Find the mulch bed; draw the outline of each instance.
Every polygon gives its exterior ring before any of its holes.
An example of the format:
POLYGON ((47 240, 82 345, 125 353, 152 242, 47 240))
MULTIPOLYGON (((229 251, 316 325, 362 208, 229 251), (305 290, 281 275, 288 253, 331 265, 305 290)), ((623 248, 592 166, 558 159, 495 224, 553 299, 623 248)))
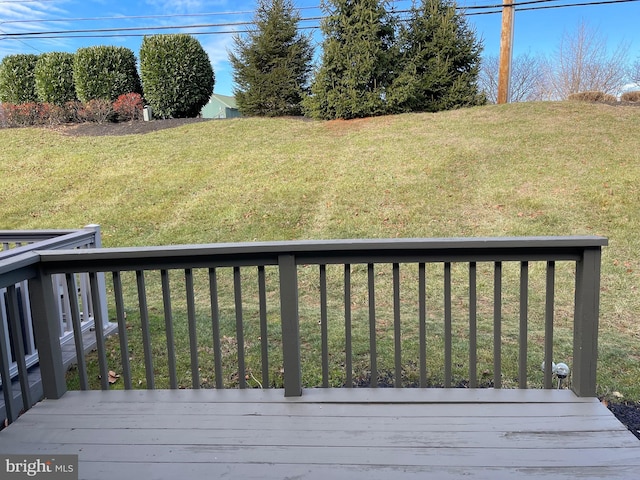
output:
POLYGON ((620 422, 624 424, 639 440, 640 438, 640 403, 608 403, 607 406, 620 422))
POLYGON ((157 131, 205 121, 212 121, 212 119, 198 118, 178 118, 172 119, 145 121, 135 121, 114 123, 110 122, 100 124, 87 122, 88 123, 63 125, 55 128, 60 133, 71 136, 119 136, 135 134, 145 134, 157 131))

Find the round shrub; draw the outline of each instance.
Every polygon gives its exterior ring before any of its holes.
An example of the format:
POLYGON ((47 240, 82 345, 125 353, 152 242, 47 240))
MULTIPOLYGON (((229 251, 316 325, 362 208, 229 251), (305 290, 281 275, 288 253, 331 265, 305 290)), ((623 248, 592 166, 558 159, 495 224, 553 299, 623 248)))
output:
POLYGON ((132 92, 141 93, 140 79, 137 71, 135 54, 129 49, 124 47, 104 46, 95 46, 77 50, 74 60, 74 79, 77 98, 83 102, 98 99, 112 101, 116 100, 120 95, 132 92))
POLYGON ((40 102, 45 103, 50 103, 61 106, 68 102, 76 99, 75 87, 73 75, 74 59, 74 55, 70 53, 60 52, 53 52, 40 55, 35 66, 35 86, 37 95, 40 102))
POLYGON ((0 64, 0 102, 18 104, 36 102, 38 101, 35 86, 35 81, 34 70, 39 56, 32 54, 18 54, 5 56, 0 64))
POLYGON ((141 74, 145 99, 150 104, 155 115, 165 118, 197 117, 202 108, 209 100, 213 92, 214 80, 214 73, 208 56, 197 39, 185 34, 146 36, 142 43, 140 54, 141 74))

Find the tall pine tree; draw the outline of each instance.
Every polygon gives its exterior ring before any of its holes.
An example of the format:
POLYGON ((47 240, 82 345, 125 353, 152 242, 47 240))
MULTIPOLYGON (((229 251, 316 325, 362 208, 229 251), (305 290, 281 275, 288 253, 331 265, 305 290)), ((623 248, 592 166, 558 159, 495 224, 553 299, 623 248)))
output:
POLYGON ((316 74, 311 90, 311 95, 304 100, 305 112, 312 117, 326 119, 342 118, 346 119, 386 114, 387 110, 385 92, 392 79, 394 56, 394 19, 386 11, 387 0, 323 0, 322 5, 325 15, 321 27, 324 34, 322 63, 316 74))
POLYGON ((456 13, 455 3, 449 0, 421 0, 420 6, 413 4, 409 20, 400 27, 398 40, 399 56, 397 76, 387 93, 390 112, 425 111, 431 112, 485 103, 484 97, 479 94, 477 83, 479 72, 482 43, 476 40, 474 32, 469 28, 463 15, 456 13))
POLYGON ((271 116, 298 115, 302 114, 301 101, 306 92, 311 72, 311 63, 313 52, 309 37, 298 34, 297 29, 300 16, 295 13, 291 0, 259 0, 254 20, 257 28, 244 36, 237 35, 234 39, 234 50, 229 55, 234 71, 233 77, 236 85, 234 92, 239 111, 247 116, 271 116))

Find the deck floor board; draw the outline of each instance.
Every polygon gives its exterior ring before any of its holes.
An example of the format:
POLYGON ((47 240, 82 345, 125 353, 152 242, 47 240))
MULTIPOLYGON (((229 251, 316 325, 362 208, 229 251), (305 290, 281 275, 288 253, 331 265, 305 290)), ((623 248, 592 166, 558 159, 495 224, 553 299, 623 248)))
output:
POLYGON ((41 402, 0 433, 0 452, 8 454, 78 454, 80 479, 151 478, 157 479, 190 478, 307 478, 312 479, 461 478, 511 479, 516 478, 636 478, 640 467, 640 443, 598 400, 576 398, 571 391, 368 389, 306 389, 300 398, 285 398, 281 390, 213 390, 69 392, 61 399, 41 402))

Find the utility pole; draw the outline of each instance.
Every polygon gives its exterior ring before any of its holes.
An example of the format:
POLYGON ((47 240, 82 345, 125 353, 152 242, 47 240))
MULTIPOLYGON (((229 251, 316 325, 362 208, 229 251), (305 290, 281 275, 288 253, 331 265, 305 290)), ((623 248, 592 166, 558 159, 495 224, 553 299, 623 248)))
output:
POLYGON ((500 45, 500 60, 499 69, 498 88, 497 103, 500 104, 508 103, 510 98, 510 82, 512 58, 514 21, 515 5, 515 0, 503 0, 501 40, 500 45))

